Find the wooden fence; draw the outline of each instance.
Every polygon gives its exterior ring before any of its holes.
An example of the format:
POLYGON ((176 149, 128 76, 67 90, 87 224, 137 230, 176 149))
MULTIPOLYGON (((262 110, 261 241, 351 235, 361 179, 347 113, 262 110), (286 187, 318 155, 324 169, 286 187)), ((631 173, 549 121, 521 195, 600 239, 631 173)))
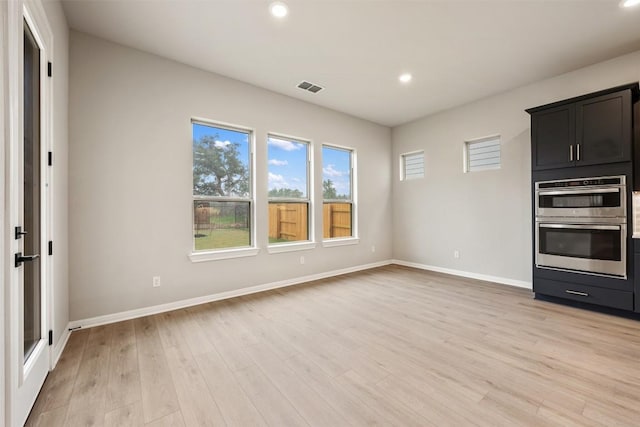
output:
MULTIPOLYGON (((308 205, 305 203, 272 203, 269 203, 269 238, 277 240, 288 240, 293 241, 308 240, 308 205)), ((352 236, 352 216, 350 203, 323 203, 323 238, 349 237, 352 236)))
MULTIPOLYGON (((297 241, 308 240, 308 205, 304 203, 269 203, 269 239, 297 241)), ((351 224, 351 203, 323 203, 323 238, 348 237, 352 235, 351 224)), ((221 226, 215 223, 215 218, 221 214, 219 208, 201 205, 195 207, 194 218, 196 231, 210 231, 221 226)), ((232 224, 225 227, 234 227, 232 224)))
POLYGON ((350 203, 323 203, 323 238, 348 237, 352 236, 351 205, 350 203))
POLYGON ((303 240, 308 240, 308 205, 305 203, 269 203, 269 239, 298 241, 303 240))

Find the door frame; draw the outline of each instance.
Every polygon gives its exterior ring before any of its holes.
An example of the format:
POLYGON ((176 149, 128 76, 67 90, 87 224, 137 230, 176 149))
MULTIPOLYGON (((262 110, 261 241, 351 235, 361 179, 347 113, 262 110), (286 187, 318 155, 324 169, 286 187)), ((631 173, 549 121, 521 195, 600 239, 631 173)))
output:
POLYGON ((52 173, 47 163, 47 152, 52 150, 52 82, 47 76, 48 63, 53 59, 53 36, 41 1, 12 0, 7 2, 6 67, 5 124, 6 128, 4 188, 5 196, 3 235, 4 248, 3 269, 5 287, 4 294, 5 313, 4 342, 5 396, 4 415, 7 426, 22 425, 25 420, 19 419, 31 408, 38 392, 25 395, 20 386, 27 375, 32 374, 40 379, 33 386, 39 390, 48 371, 52 369, 53 351, 45 339, 38 344, 29 363, 23 366, 24 356, 22 337, 23 320, 20 315, 23 303, 21 290, 18 286, 21 272, 11 262, 21 242, 14 239, 12 232, 21 219, 22 200, 21 195, 23 154, 23 52, 24 20, 28 24, 41 49, 40 71, 41 79, 40 83, 41 181, 41 201, 42 205, 40 254, 41 276, 42 335, 44 339, 52 326, 53 315, 52 292, 52 266, 47 253, 47 241, 52 240, 52 173))

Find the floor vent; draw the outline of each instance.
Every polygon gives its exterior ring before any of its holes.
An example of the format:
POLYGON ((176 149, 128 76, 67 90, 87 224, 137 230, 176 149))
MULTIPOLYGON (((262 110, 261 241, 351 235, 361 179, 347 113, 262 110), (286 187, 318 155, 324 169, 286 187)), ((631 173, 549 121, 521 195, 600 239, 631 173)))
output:
POLYGON ((297 85, 298 88, 309 91, 309 92, 316 93, 324 89, 324 88, 311 83, 306 81, 304 81, 297 85))

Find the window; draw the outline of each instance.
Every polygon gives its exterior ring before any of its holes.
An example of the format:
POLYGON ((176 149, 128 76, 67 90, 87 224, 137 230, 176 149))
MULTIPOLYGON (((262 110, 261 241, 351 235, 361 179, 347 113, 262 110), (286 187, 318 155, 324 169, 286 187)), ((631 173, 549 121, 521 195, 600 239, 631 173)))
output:
POLYGON ((322 149, 323 167, 323 239, 353 237, 353 151, 348 149, 334 147, 324 145, 322 149))
POLYGON ((477 139, 465 142, 465 172, 472 172, 493 169, 499 169, 501 166, 501 147, 500 136, 493 136, 485 138, 477 139))
POLYGON ((302 141, 278 136, 269 135, 267 140, 268 158, 269 237, 269 244, 276 244, 309 240, 309 220, 310 204, 309 185, 310 143, 302 141))
POLYGON ((244 130, 192 121, 193 143, 193 230, 195 251, 207 251, 233 248, 252 247, 252 191, 251 132, 244 130))
POLYGON ((424 151, 416 152, 401 154, 401 180, 409 180, 413 179, 424 178, 424 151))

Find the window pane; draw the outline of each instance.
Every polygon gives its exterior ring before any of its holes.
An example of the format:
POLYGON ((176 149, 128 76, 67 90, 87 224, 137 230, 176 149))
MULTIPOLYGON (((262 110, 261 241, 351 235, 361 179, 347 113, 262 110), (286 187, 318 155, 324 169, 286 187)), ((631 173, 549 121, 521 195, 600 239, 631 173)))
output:
POLYGON ((500 136, 481 139, 466 142, 467 154, 467 172, 471 172, 492 169, 499 169, 501 165, 501 155, 500 136))
POLYGON ((323 146, 322 152, 323 160, 323 199, 328 200, 351 200, 351 151, 331 147, 323 146))
POLYGON ((310 144, 291 140, 269 136, 268 141, 268 178, 269 198, 308 198, 308 148, 310 144))
POLYGON ((193 123, 193 196, 249 197, 250 192, 249 133, 240 131, 221 128, 197 123, 193 123))
POLYGON ((201 201, 194 201, 194 228, 195 250, 206 250, 226 248, 246 247, 251 245, 250 228, 250 202, 201 201))
POLYGON ((323 238, 350 237, 352 236, 352 203, 323 203, 323 238))
POLYGON ((304 241, 308 240, 308 203, 285 203, 269 202, 269 244, 297 241, 304 241))
POLYGON ((424 152, 420 152, 416 153, 406 154, 402 155, 403 169, 404 173, 403 176, 403 180, 408 180, 413 179, 424 178, 424 152))

